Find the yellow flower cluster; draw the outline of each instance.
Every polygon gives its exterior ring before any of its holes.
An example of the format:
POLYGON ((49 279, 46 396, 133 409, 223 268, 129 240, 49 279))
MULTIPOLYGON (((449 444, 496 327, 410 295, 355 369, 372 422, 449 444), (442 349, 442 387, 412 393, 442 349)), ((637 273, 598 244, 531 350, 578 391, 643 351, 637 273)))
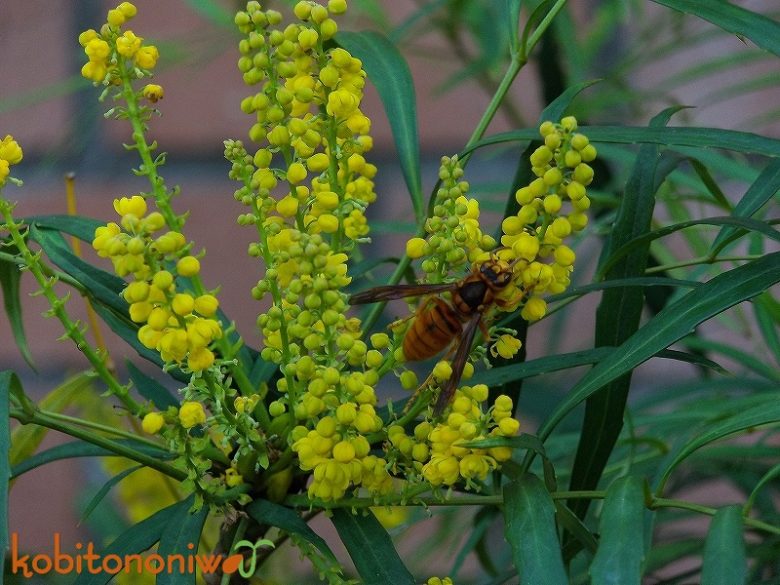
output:
POLYGON ((186 366, 192 371, 203 371, 213 364, 215 356, 208 346, 222 335, 221 325, 214 317, 220 304, 213 294, 193 295, 189 290, 178 290, 174 275, 168 268, 184 278, 197 275, 201 269, 198 259, 186 253, 187 245, 185 237, 179 232, 169 231, 155 237, 154 233, 165 227, 165 220, 159 212, 147 213, 147 203, 141 195, 114 200, 114 208, 121 218, 120 224, 112 222, 96 229, 93 245, 99 256, 110 258, 119 277, 133 274, 134 279, 123 291, 123 296, 129 304, 129 315, 134 322, 143 324, 138 332, 138 338, 145 347, 157 350, 166 362, 181 364, 186 360, 186 366))
POLYGON ((335 410, 334 414, 321 417, 313 430, 307 430, 303 425, 293 430, 293 438, 298 437, 293 444, 293 449, 298 455, 300 468, 305 471, 312 471, 313 480, 308 489, 309 496, 329 500, 342 498, 348 490, 361 485, 372 495, 382 495, 392 491, 392 480, 387 470, 387 461, 370 453, 370 445, 364 434, 380 430, 383 424, 371 404, 356 404, 352 402, 343 402, 335 410))
POLYGON ((21 148, 11 135, 6 135, 0 142, 0 188, 4 185, 10 173, 10 166, 17 164, 23 159, 23 153, 21 148))
POLYGON ((372 349, 361 339, 360 321, 345 317, 347 306, 344 289, 349 282, 346 253, 369 234, 364 208, 376 198, 373 180, 377 168, 363 156, 371 149, 370 122, 360 110, 366 76, 361 62, 344 49, 330 46, 338 27, 331 17, 347 10, 345 0, 331 0, 326 7, 311 1, 298 2, 293 10, 298 22, 284 26, 281 14, 251 1, 236 17, 236 25, 247 36, 240 43, 239 68, 247 85, 260 85, 260 91, 242 100, 241 109, 255 118, 248 137, 261 146, 251 155, 239 141, 226 141, 226 156, 233 164, 230 176, 244 183, 234 196, 251 210, 238 218, 241 225, 256 225, 260 240, 250 245, 249 254, 263 259, 267 272, 251 292, 259 300, 270 293, 274 304, 257 319, 265 343, 260 357, 279 365, 283 376, 276 384, 282 397, 268 405, 274 431, 288 438, 302 470, 313 472, 309 495, 326 500, 340 499, 350 490, 361 486, 376 495, 392 489, 386 461, 369 453, 368 435, 382 429, 382 421, 375 412, 378 369, 384 359, 377 344, 372 349))
POLYGON ((502 394, 487 412, 483 412, 482 405, 488 398, 488 386, 479 384, 472 387, 464 386, 458 389, 446 420, 434 425, 426 420, 415 427, 413 436, 408 436, 402 426, 392 426, 388 431, 389 441, 402 457, 399 463, 413 473, 418 473, 433 486, 445 485, 450 486, 462 480, 471 486, 474 480, 484 480, 489 472, 511 457, 511 448, 499 447, 486 449, 463 447, 463 444, 491 437, 513 437, 519 429, 519 422, 512 417, 512 400, 502 394))
POLYGON ((593 180, 593 169, 587 164, 596 158, 597 152, 586 136, 577 132, 577 120, 573 117, 564 117, 558 125, 548 121, 539 126, 545 144, 536 149, 529 159, 536 178, 528 185, 517 190, 515 196, 520 208, 517 214, 506 218, 503 223, 501 243, 506 249, 500 253, 502 258, 515 262, 516 287, 509 287, 505 295, 523 303, 522 316, 529 321, 539 320, 546 314, 546 304, 541 295, 548 293, 560 293, 568 287, 575 257, 573 250, 562 242, 585 227, 588 221, 586 211, 590 205, 586 188, 593 180))
MULTIPOLYGON (((126 67, 125 60, 130 60, 132 67, 142 70, 150 70, 155 67, 159 56, 158 49, 153 45, 144 45, 142 38, 135 35, 131 30, 121 31, 122 24, 136 16, 137 10, 135 5, 129 2, 122 2, 115 8, 108 11, 107 20, 98 32, 92 28, 79 34, 79 40, 89 60, 81 69, 82 76, 96 83, 113 83, 118 77, 120 68, 126 67)), ((139 71, 135 76, 141 77, 145 74, 139 71)))
POLYGON ((439 282, 450 273, 462 268, 467 262, 476 260, 484 255, 485 250, 491 250, 495 245, 495 240, 481 231, 479 224, 479 205, 477 199, 468 198, 469 183, 462 179, 464 172, 457 156, 442 158, 439 172, 440 186, 437 192, 433 214, 426 222, 425 229, 428 234, 427 239, 413 238, 407 242, 407 255, 414 259, 427 257, 422 263, 422 268, 431 282, 439 282))
POLYGON ((324 44, 336 34, 337 26, 329 13, 340 14, 346 10, 345 2, 329 2, 329 9, 309 0, 296 4, 294 11, 300 22, 281 28, 281 14, 272 10, 262 11, 258 2, 249 2, 246 11, 237 13, 236 24, 247 36, 239 45, 242 56, 238 64, 247 85, 261 84, 261 91, 242 100, 241 109, 257 118, 248 135, 253 141, 265 144, 253 156, 252 186, 264 199, 266 227, 289 225, 307 232, 328 234, 333 242, 340 243, 344 237, 352 242, 368 235, 368 227, 363 213, 366 206, 376 199, 373 180, 377 169, 363 157, 373 144, 369 132, 370 122, 360 109, 365 79, 361 61, 342 48, 325 49, 324 44), (286 184, 278 199, 270 196, 282 181, 286 184))

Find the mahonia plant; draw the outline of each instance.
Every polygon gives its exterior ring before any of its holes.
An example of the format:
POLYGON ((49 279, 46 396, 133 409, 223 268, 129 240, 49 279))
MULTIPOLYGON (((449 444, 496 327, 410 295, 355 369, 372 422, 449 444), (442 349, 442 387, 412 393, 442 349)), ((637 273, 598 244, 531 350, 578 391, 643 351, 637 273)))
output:
MULTIPOLYGON (((126 282, 122 294, 141 349, 154 354, 165 369, 183 380, 180 405, 160 411, 152 403, 137 404, 106 368, 104 356, 88 348, 78 325, 68 320, 63 304, 11 216, 11 206, 3 203, 4 224, 40 283, 55 313, 130 414, 140 419, 143 432, 161 437, 178 457, 173 466, 185 475, 184 487, 197 493, 197 505, 240 506, 257 496, 280 502, 306 488, 310 505, 326 507, 362 494, 379 504, 399 504, 438 488, 482 489, 489 474, 513 456, 509 446, 479 447, 479 440, 514 436, 519 430, 511 397, 501 395, 490 401, 486 384, 461 385, 441 414, 428 407, 431 394, 455 374, 447 353, 421 385, 403 352, 403 338, 413 320, 406 318, 386 332, 368 333, 360 319, 348 315, 349 258, 357 246, 370 241, 366 209, 376 198, 374 179, 378 168, 366 159, 373 146, 370 121, 361 110, 366 74, 361 61, 335 42, 336 18, 348 9, 345 0, 329 0, 327 6, 304 0, 294 6, 295 23, 285 24, 282 14, 251 0, 234 20, 242 35, 238 68, 252 93, 241 101, 241 110, 253 119, 247 142, 227 139, 224 152, 237 187, 233 197, 245 207, 237 222, 255 231, 247 253, 263 263, 263 274, 251 291, 252 298, 267 303, 255 322, 264 340, 260 358, 279 372, 262 384, 249 379, 240 337, 220 313, 216 289, 206 289, 199 275, 204 254, 183 234, 186 214, 176 215, 171 204, 179 188, 168 188, 159 170, 166 160, 146 138, 147 126, 165 90, 149 82, 160 52, 126 27, 137 11, 128 1, 109 11, 103 27, 79 35, 87 59, 81 73, 116 102, 107 115, 131 123, 132 145, 142 161, 135 173, 148 178, 150 189, 114 200, 118 220, 96 228, 92 246, 126 282), (412 396, 402 413, 390 407, 381 418, 375 387, 384 376, 395 377, 403 388, 425 390, 412 396)), ((466 382, 488 352, 510 359, 521 347, 514 331, 495 325, 499 311, 519 311, 524 319, 535 322, 546 314, 545 294, 562 292, 568 285, 575 254, 564 242, 587 224, 588 190, 596 151, 571 117, 539 127, 544 143, 530 158, 536 179, 516 192, 520 211, 503 221, 500 242, 482 232, 478 200, 471 197, 460 157, 443 157, 434 204, 422 235, 407 241, 407 257, 420 260, 423 283, 456 283, 488 261, 495 262, 512 280, 484 315, 486 339, 476 345, 462 369, 466 382)), ((0 188, 9 178, 9 167, 22 160, 22 150, 10 135, 0 142, 0 188)), ((292 538, 328 580, 342 582, 338 569, 305 541, 292 538)))

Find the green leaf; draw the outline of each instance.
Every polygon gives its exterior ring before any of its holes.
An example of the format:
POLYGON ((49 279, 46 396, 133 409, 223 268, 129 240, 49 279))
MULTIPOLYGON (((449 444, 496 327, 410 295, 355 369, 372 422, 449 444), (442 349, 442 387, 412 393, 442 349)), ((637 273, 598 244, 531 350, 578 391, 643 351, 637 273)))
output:
POLYGON ((680 230, 699 225, 726 225, 756 232, 776 241, 780 241, 780 233, 765 222, 748 218, 726 217, 713 217, 686 221, 648 232, 626 243, 611 254, 608 261, 599 269, 600 273, 611 268, 615 263, 637 248, 645 246, 649 242, 665 237, 680 230))
MULTIPOLYGON (((625 408, 631 384, 631 370, 603 385, 599 393, 595 393, 587 398, 584 416, 571 476, 570 487, 573 491, 595 489, 622 429, 625 408)), ((625 187, 623 197, 602 258, 609 258, 628 242, 640 237, 650 230, 655 203, 655 195, 659 179, 659 148, 655 145, 647 144, 640 147, 633 170, 625 187)), ((618 347, 637 332, 644 303, 644 290, 634 287, 606 289, 597 310, 595 340, 597 347, 609 346, 618 347)), ((649 242, 638 246, 602 273, 607 280, 641 277, 648 263, 649 247, 649 242)), ((578 517, 585 518, 591 499, 578 499, 570 502, 569 506, 578 517)), ((669 108, 653 118, 650 127, 664 127, 678 108, 669 108)))
POLYGON ((249 515, 259 523, 274 526, 292 534, 296 534, 316 547, 324 555, 336 563, 336 558, 324 540, 311 529, 295 510, 266 500, 256 499, 244 508, 249 515))
MULTIPOLYGON (((189 498, 167 507, 128 529, 100 552, 100 556, 104 558, 110 554, 123 558, 127 555, 136 555, 147 550, 160 540, 163 534, 171 524, 177 521, 182 511, 188 511, 194 500, 194 495, 189 498)), ((108 572, 101 571, 97 575, 84 570, 75 580, 74 585, 105 585, 115 577, 108 572)), ((136 571, 136 566, 133 562, 130 566, 130 572, 136 571)))
POLYGON ((776 252, 734 269, 720 274, 669 305, 652 318, 629 339, 583 377, 540 428, 539 437, 546 438, 563 418, 581 402, 607 383, 639 365, 661 350, 689 334, 700 324, 730 307, 757 295, 780 281, 780 252, 776 252))
MULTIPOLYGON (((588 136, 592 143, 636 144, 649 143, 670 147, 716 148, 746 153, 760 154, 780 158, 780 140, 748 132, 710 128, 665 127, 661 128, 622 126, 581 126, 578 131, 588 136)), ((475 145, 472 149, 509 142, 524 142, 536 139, 539 131, 534 128, 495 134, 484 139, 475 145)))
MULTIPOLYGON (((42 410, 60 413, 75 403, 83 396, 92 393, 93 387, 94 375, 87 373, 81 373, 70 378, 50 392, 38 402, 38 407, 42 410)), ((31 456, 37 449, 49 430, 47 427, 29 424, 17 427, 12 434, 10 458, 11 464, 14 465, 31 456)))
POLYGON ((394 44, 383 35, 374 31, 366 31, 358 33, 344 31, 337 34, 336 41, 353 55, 361 60, 370 80, 376 88, 383 104, 393 135, 401 167, 412 201, 415 217, 419 223, 425 211, 425 202, 422 190, 415 92, 411 74, 408 65, 394 44))
POLYGON ((617 479, 607 491, 599 523, 600 540, 596 554, 590 566, 591 585, 640 585, 642 576, 642 567, 644 559, 644 548, 642 540, 645 508, 644 504, 643 481, 633 476, 617 479))
MULTIPOLYGON (((34 369, 35 369, 32 355, 27 342, 22 315, 22 306, 19 293, 21 278, 21 271, 17 263, 6 260, 0 258, 0 290, 2 290, 4 307, 15 343, 25 361, 34 369)), ((10 241, 0 240, 0 250, 10 254, 17 254, 18 250, 10 241)))
POLYGON ((505 536, 512 548, 514 564, 518 572, 521 583, 532 583, 536 585, 559 585, 569 582, 561 555, 561 549, 556 530, 555 517, 555 508, 551 497, 541 480, 532 474, 526 473, 518 480, 506 484, 503 489, 504 503, 505 536))
POLYGON ((160 410, 164 410, 171 406, 178 407, 180 403, 171 393, 170 391, 161 384, 141 371, 131 362, 127 359, 126 364, 129 376, 132 381, 135 388, 141 396, 154 403, 155 407, 160 410))
POLYGON ((88 503, 80 517, 79 524, 84 522, 113 487, 130 474, 144 467, 143 465, 138 465, 126 469, 108 480, 88 503))
POLYGON ((211 23, 218 26, 234 28, 234 12, 228 9, 219 3, 212 0, 184 0, 193 11, 199 14, 211 23))
POLYGON ((8 522, 8 492, 11 473, 9 456, 10 448, 10 417, 9 413, 11 392, 22 393, 21 383, 15 373, 7 370, 0 372, 0 585, 3 581, 5 556, 9 545, 8 522))
POLYGON ((29 225, 33 225, 55 231, 63 232, 76 237, 83 241, 91 244, 94 238, 95 230, 105 225, 105 221, 95 219, 77 215, 52 214, 54 215, 32 216, 23 219, 22 221, 29 225))
POLYGON ((780 24, 760 14, 734 5, 723 0, 708 0, 704 2, 697 0, 652 0, 658 3, 682 12, 687 13, 708 21, 729 32, 749 39, 758 46, 780 57, 780 24))
MULTIPOLYGON (((197 552, 203 527, 209 514, 209 505, 202 505, 199 510, 192 512, 190 507, 194 498, 190 498, 190 505, 181 507, 177 510, 177 514, 162 533, 159 546, 157 552, 165 559, 169 558, 174 555, 182 555, 186 557, 197 552), (189 548, 190 543, 195 547, 189 548)), ((196 581, 196 572, 186 572, 186 564, 173 563, 173 571, 165 571, 159 574, 156 581, 156 585, 194 585, 196 581)))
POLYGON ((558 97, 554 100, 544 109, 539 118, 539 123, 546 121, 558 122, 561 119, 571 103, 578 94, 589 87, 602 81, 598 79, 593 80, 588 80, 574 85, 568 88, 558 97))
POLYGON ((766 292, 757 298, 753 305, 757 324, 767 347, 775 359, 776 364, 780 365, 780 335, 778 332, 778 328, 780 320, 772 314, 771 306, 773 301, 770 293, 766 292))
MULTIPOLYGON (((121 456, 114 452, 90 443, 86 443, 82 441, 72 441, 51 448, 41 452, 11 467, 11 477, 15 478, 31 470, 51 462, 59 460, 80 457, 107 456, 121 456)), ((144 443, 133 440, 117 440, 116 443, 162 460, 174 459, 177 455, 161 448, 156 448, 144 443)))
POLYGON ((400 559, 389 535, 373 514, 369 512, 365 516, 353 515, 349 509, 338 508, 333 511, 332 521, 354 564, 365 585, 414 585, 415 581, 400 559))
MULTIPOLYGON (((734 208, 731 215, 736 218, 749 218, 762 208, 777 192, 780 188, 780 160, 774 160, 766 166, 734 208)), ((735 232, 735 228, 729 227, 724 227, 712 243, 709 255, 714 256, 725 247, 730 235, 735 232)))
POLYGON ((33 224, 29 230, 30 237, 40 245, 53 263, 80 282, 88 292, 89 296, 99 301, 103 304, 123 314, 128 313, 128 305, 120 294, 126 284, 124 280, 115 275, 99 269, 75 255, 59 232, 33 224))
POLYGON ((736 504, 719 509, 711 521, 705 543, 701 580, 701 585, 740 585, 745 583, 747 572, 747 563, 743 533, 743 521, 741 507, 736 504))
POLYGON ((756 426, 773 423, 780 421, 780 404, 775 397, 768 397, 764 402, 746 409, 742 409, 725 420, 708 423, 705 429, 698 432, 694 438, 680 447, 670 455, 668 462, 663 472, 660 476, 657 492, 662 492, 664 485, 675 468, 695 451, 711 443, 737 433, 751 429, 756 426))

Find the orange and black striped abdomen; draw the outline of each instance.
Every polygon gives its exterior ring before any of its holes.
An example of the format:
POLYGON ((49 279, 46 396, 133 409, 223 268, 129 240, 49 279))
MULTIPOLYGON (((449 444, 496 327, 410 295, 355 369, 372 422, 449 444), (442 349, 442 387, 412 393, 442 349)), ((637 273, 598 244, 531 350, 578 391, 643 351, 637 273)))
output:
POLYGON ((403 341, 403 350, 405 358, 409 361, 420 361, 436 355, 462 333, 461 321, 455 311, 445 302, 440 299, 434 299, 429 307, 417 315, 407 331, 403 341))

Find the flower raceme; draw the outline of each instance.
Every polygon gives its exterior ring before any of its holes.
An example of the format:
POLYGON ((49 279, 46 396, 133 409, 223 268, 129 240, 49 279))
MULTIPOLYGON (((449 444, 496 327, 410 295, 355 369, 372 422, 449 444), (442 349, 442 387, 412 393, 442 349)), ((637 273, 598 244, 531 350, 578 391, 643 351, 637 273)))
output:
POLYGON ((122 69, 134 71, 133 75, 139 78, 144 76, 155 67, 159 58, 159 51, 154 45, 143 45, 143 39, 130 30, 121 31, 121 27, 138 13, 135 5, 129 2, 123 2, 115 8, 108 11, 107 19, 100 31, 90 29, 80 34, 79 41, 83 48, 88 60, 81 69, 82 76, 97 84, 118 84, 122 69))
POLYGON ((11 135, 7 135, 0 142, 0 188, 4 185, 10 173, 10 167, 21 162, 23 155, 22 149, 16 141, 11 135))
POLYGON ((179 232, 167 231, 156 236, 166 225, 160 212, 147 213, 147 203, 141 195, 114 200, 114 208, 121 218, 120 224, 112 223, 96 229, 93 245, 99 256, 106 257, 112 261, 116 273, 120 276, 132 275, 133 281, 127 285, 122 294, 129 305, 129 315, 134 322, 142 324, 137 337, 146 348, 157 350, 165 362, 185 366, 192 371, 204 371, 214 363, 215 355, 208 346, 222 335, 221 325, 215 318, 219 303, 213 294, 194 295, 191 291, 178 289, 175 275, 186 278, 197 275, 200 269, 200 261, 186 252, 187 244, 185 237, 179 232))

